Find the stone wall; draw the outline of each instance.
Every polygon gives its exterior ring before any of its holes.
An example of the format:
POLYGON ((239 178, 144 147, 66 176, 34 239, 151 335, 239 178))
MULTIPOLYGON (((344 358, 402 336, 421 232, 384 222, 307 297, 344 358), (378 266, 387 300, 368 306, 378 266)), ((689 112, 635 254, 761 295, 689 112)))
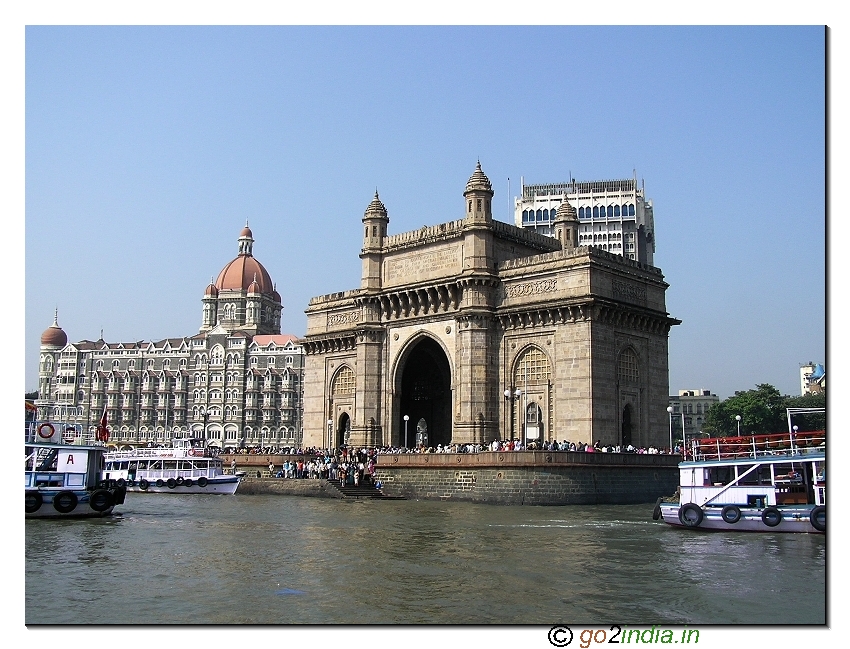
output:
POLYGON ((454 500, 506 505, 629 504, 655 501, 659 497, 673 494, 678 486, 678 456, 650 455, 528 452, 516 453, 442 454, 381 456, 375 477, 383 483, 382 490, 387 495, 426 500, 454 500))

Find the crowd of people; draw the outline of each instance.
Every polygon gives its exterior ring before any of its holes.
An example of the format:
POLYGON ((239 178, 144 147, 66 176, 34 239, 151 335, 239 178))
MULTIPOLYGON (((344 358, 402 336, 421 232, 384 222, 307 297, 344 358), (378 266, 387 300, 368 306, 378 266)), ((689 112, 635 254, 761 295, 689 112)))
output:
POLYGON ((324 479, 337 480, 345 486, 358 486, 362 484, 373 484, 376 465, 376 449, 354 449, 342 448, 333 453, 328 450, 322 451, 311 449, 295 455, 297 459, 288 458, 279 467, 270 462, 269 469, 271 474, 278 478, 291 479, 324 479))

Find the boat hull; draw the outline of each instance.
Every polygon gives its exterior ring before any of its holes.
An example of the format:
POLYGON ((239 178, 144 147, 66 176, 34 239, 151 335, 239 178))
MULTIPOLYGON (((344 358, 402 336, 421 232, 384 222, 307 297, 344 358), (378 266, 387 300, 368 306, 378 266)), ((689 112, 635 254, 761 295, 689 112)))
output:
POLYGON ((103 500, 104 496, 97 496, 93 503, 92 492, 84 490, 66 490, 58 491, 36 490, 26 490, 26 511, 25 515, 27 519, 50 518, 86 518, 91 517, 98 518, 112 515, 115 505, 123 503, 123 492, 120 496, 110 489, 110 496, 109 500, 103 500))
MULTIPOLYGON (((685 524, 680 516, 680 503, 660 503, 661 517, 669 525, 695 530, 749 532, 798 533, 824 534, 825 529, 825 509, 822 516, 816 516, 817 522, 824 530, 817 529, 812 523, 812 514, 815 505, 780 506, 767 508, 739 507, 740 517, 735 523, 723 519, 723 507, 707 507, 702 510, 702 517, 698 524, 685 524), (781 516, 776 516, 776 510, 781 516)), ((685 517, 693 522, 694 517, 685 517)))
POLYGON ((156 480, 143 482, 139 480, 127 485, 127 491, 137 493, 197 494, 207 494, 230 495, 235 494, 240 481, 239 477, 223 476, 219 478, 210 478, 204 486, 199 485, 196 479, 193 479, 191 485, 184 479, 181 483, 175 480, 170 483, 174 486, 169 486, 169 481, 163 480, 156 480))

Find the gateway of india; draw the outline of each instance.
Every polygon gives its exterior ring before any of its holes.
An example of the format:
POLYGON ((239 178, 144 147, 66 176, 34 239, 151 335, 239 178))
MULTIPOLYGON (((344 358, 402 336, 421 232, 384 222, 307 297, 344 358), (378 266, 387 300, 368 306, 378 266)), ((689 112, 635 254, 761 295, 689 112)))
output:
POLYGON ((555 439, 575 442, 668 447, 668 336, 671 326, 681 323, 666 312, 664 277, 658 268, 592 247, 578 245, 579 222, 574 208, 565 199, 556 212, 550 237, 492 219, 493 188, 478 163, 463 192, 463 218, 388 236, 388 212, 376 193, 363 216, 362 274, 360 288, 312 298, 306 311, 304 395, 304 445, 320 447, 440 445, 516 439, 529 443, 555 439))

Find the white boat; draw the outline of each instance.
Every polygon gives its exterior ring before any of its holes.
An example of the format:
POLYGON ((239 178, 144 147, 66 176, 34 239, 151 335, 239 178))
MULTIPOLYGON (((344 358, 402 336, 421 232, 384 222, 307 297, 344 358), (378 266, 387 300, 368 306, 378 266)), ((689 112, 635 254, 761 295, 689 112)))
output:
POLYGON ((58 431, 59 427, 47 422, 34 422, 26 429, 25 444, 25 518, 64 518, 99 517, 111 515, 114 507, 124 502, 126 489, 122 486, 108 483, 102 479, 105 447, 94 445, 90 446, 64 443, 58 431))
POLYGON ((793 415, 808 412, 824 412, 823 408, 813 409, 788 409, 789 433, 695 440, 692 449, 693 459, 679 463, 679 497, 677 502, 666 502, 659 497, 652 518, 676 526, 697 529, 760 532, 787 532, 824 533, 826 528, 825 431, 799 431, 790 424, 793 415))
POLYGON ((128 491, 154 493, 197 494, 223 494, 230 495, 235 494, 242 476, 225 474, 220 459, 211 455, 201 439, 183 437, 173 439, 171 448, 157 447, 141 447, 129 450, 109 451, 105 457, 104 478, 126 486, 128 491))

